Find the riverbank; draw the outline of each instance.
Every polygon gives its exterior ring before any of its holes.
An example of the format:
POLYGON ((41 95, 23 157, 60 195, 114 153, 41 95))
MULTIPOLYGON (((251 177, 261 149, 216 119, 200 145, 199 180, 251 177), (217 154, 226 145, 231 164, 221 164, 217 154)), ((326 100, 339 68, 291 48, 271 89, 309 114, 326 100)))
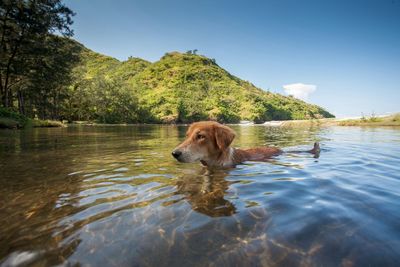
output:
POLYGON ((61 122, 57 121, 47 120, 29 119, 25 122, 23 123, 19 121, 14 119, 1 117, 0 120, 0 129, 19 129, 27 127, 66 127, 66 125, 61 122))
POLYGON ((273 126, 286 127, 306 127, 314 125, 319 126, 388 126, 392 127, 396 126, 400 126, 400 113, 390 115, 377 117, 379 116, 362 117, 357 119, 351 118, 337 119, 335 118, 304 120, 277 121, 266 122, 262 125, 273 126))
POLYGON ((67 126, 63 123, 59 121, 47 120, 31 119, 25 116, 19 114, 15 112, 8 110, 9 109, 0 108, 0 129, 19 129, 27 127, 65 127, 67 126))
MULTIPOLYGON (((400 126, 400 113, 396 113, 398 114, 394 114, 382 117, 377 117, 373 116, 369 117, 365 117, 357 119, 346 119, 327 118, 321 119, 299 120, 273 121, 268 121, 264 123, 260 124, 256 124, 252 122, 248 121, 243 121, 240 123, 229 125, 254 126, 252 125, 261 126, 286 127, 307 127, 315 125, 316 126, 400 126)), ((107 124, 88 121, 77 121, 72 123, 72 125, 100 126, 118 126, 141 125, 171 125, 169 124, 151 124, 153 123, 145 124, 107 124)))
MULTIPOLYGON (((249 121, 244 121, 235 125, 240 125, 245 126, 254 125, 280 127, 299 127, 322 126, 392 126, 400 126, 400 113, 390 115, 381 117, 375 116, 356 118, 358 119, 350 118, 346 119, 327 118, 321 119, 299 120, 273 121, 268 121, 262 124, 255 124, 249 121)), ((59 121, 47 120, 31 119, 14 112, 1 108, 0 109, 0 128, 17 129, 28 127, 67 127, 67 125, 59 121)), ((151 125, 152 123, 148 124, 144 123, 136 124, 108 124, 91 121, 74 121, 70 125, 102 126, 117 126, 140 125, 151 125)), ((160 125, 169 125, 167 124, 157 124, 160 125)))
POLYGON ((337 121, 338 126, 400 126, 400 113, 390 115, 381 117, 373 116, 367 117, 363 117, 359 119, 355 119, 341 120, 337 121))

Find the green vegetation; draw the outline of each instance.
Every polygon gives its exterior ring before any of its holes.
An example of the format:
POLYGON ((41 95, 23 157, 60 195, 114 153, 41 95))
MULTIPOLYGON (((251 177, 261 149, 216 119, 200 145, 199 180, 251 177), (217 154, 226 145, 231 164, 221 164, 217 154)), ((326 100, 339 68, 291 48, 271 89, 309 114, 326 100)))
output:
POLYGON ((0 128, 17 129, 27 127, 66 127, 64 126, 66 125, 61 122, 57 121, 47 120, 31 119, 23 115, 17 113, 5 108, 1 107, 0 108, 0 128))
POLYGON ((343 126, 400 126, 400 113, 384 117, 377 117, 373 114, 369 117, 362 116, 362 118, 360 119, 354 119, 342 121, 338 121, 338 125, 343 126))
POLYGON ((31 122, 32 127, 66 127, 66 125, 59 121, 47 120, 32 119, 31 122))
POLYGON ((21 128, 18 123, 18 121, 8 118, 0 118, 0 130, 1 128, 5 128, 12 129, 21 128))
MULTIPOLYGON (((139 58, 130 57, 124 62, 92 51, 70 38, 73 12, 59 0, 50 1, 40 0, 7 0, 0 3, 0 38, 1 42, 0 59, 0 88, 1 106, 29 118, 37 118, 44 120, 93 121, 103 123, 185 123, 200 120, 215 120, 223 122, 237 122, 242 119, 254 121, 314 119, 333 117, 330 113, 319 107, 294 98, 263 91, 249 82, 239 79, 217 65, 215 60, 198 54, 196 48, 185 53, 173 52, 165 54, 159 61, 152 63, 139 58)), ((25 124, 12 117, 2 116, 3 124, 11 125, 15 122, 21 127, 25 124)), ((39 125, 51 125, 44 122, 39 125)))
POLYGON ((215 60, 196 54, 192 51, 185 53, 174 52, 165 54, 159 61, 152 63, 136 58, 130 58, 126 61, 120 62, 107 56, 101 55, 87 49, 83 49, 81 65, 74 69, 76 80, 72 86, 68 119, 73 120, 97 121, 107 123, 137 122, 144 123, 185 123, 200 120, 215 120, 223 122, 237 122, 241 120, 248 120, 259 122, 274 120, 308 119, 334 116, 316 105, 308 104, 300 100, 263 91, 250 83, 233 76, 216 64, 215 60))
POLYGON ((78 62, 80 58, 80 50, 82 46, 70 41, 67 37, 72 36, 72 31, 69 27, 72 23, 73 12, 59 0, 48 1, 44 0, 5 0, 0 2, 0 90, 1 106, 16 111, 20 114, 32 118, 37 116, 44 119, 59 119, 61 111, 65 109, 63 105, 64 101, 68 96, 66 88, 72 81, 72 69, 78 62))
POLYGON ((27 125, 29 121, 30 120, 26 117, 22 115, 12 111, 5 108, 0 107, 0 128, 21 128, 27 125))

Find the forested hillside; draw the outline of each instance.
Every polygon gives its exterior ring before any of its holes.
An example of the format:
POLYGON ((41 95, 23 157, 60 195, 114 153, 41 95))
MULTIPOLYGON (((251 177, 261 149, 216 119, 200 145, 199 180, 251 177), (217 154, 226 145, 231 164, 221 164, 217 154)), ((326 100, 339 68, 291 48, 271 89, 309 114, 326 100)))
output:
POLYGON ((114 58, 94 52, 71 38, 73 32, 70 27, 74 13, 60 1, 30 1, 15 0, 1 2, 0 11, 0 86, 1 108, 6 109, 5 114, 13 111, 31 118, 75 121, 80 120, 108 123, 183 123, 201 120, 217 120, 223 122, 237 122, 241 120, 260 122, 271 120, 281 120, 319 118, 334 116, 322 108, 294 98, 264 91, 232 75, 217 64, 215 60, 196 54, 196 50, 184 53, 174 52, 166 53, 159 61, 152 63, 142 59, 132 57, 122 62, 114 58))
POLYGON ((232 75, 217 65, 216 60, 192 53, 183 53, 175 52, 167 53, 158 61, 153 63, 137 58, 130 58, 126 61, 120 62, 115 59, 94 52, 84 48, 81 53, 81 63, 74 69, 75 77, 71 92, 70 107, 69 113, 65 114, 66 118, 73 120, 96 120, 102 122, 142 122, 165 123, 189 122, 208 119, 226 122, 236 122, 240 120, 262 121, 332 117, 332 115, 320 107, 306 103, 297 99, 263 91, 255 86, 232 75))

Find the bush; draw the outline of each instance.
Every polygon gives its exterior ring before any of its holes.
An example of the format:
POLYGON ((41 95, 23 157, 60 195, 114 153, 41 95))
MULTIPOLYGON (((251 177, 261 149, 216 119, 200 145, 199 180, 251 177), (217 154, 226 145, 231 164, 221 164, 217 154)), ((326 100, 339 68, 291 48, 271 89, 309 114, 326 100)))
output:
POLYGON ((5 118, 0 118, 0 128, 4 128, 11 129, 20 128, 18 121, 14 120, 15 119, 5 118))
POLYGON ((59 121, 47 120, 32 120, 32 126, 35 127, 66 127, 66 125, 59 121))
POLYGON ((26 126, 29 121, 29 119, 28 118, 13 111, 12 110, 1 107, 0 108, 0 128, 21 128, 25 126, 26 126))
POLYGON ((400 120, 400 113, 398 113, 394 115, 392 119, 393 122, 399 122, 400 120))

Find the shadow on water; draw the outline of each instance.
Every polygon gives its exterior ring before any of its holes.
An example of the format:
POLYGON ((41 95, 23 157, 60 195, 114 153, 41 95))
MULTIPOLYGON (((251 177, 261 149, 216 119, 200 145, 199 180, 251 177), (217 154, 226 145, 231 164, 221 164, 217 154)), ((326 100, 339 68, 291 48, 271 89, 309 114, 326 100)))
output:
POLYGON ((0 138, 0 265, 5 266, 74 264, 97 266, 312 266, 395 266, 399 264, 400 255, 399 216, 400 203, 399 160, 400 146, 400 131, 391 129, 329 128, 278 128, 258 126, 250 127, 232 126, 238 134, 234 146, 247 147, 266 145, 276 145, 288 150, 308 148, 315 140, 322 143, 322 157, 316 160, 309 155, 286 154, 267 162, 247 162, 232 169, 208 171, 197 164, 181 164, 172 159, 170 152, 184 137, 187 128, 183 126, 144 126, 80 127, 61 129, 34 129, 30 131, 0 131, 0 138))

